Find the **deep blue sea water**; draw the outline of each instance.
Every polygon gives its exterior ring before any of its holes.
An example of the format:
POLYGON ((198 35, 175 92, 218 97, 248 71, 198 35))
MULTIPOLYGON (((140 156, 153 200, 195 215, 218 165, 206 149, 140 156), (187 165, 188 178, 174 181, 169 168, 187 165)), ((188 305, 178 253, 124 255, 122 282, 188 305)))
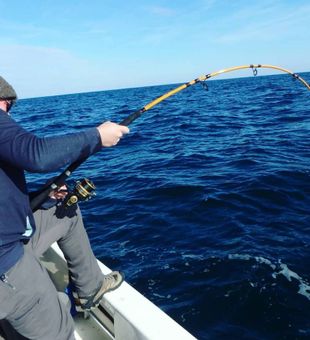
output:
MULTIPOLYGON (((81 204, 87 230, 96 256, 108 266, 125 272, 127 281, 166 312, 199 339, 310 339, 310 215, 310 115, 309 109, 310 91, 287 75, 269 76, 209 81, 209 92, 198 84, 179 93, 153 108, 131 125, 131 132, 119 145, 92 156, 74 175, 74 179, 91 178, 97 186, 97 198, 81 204)), ((14 116, 25 128, 43 136, 73 132, 96 125, 105 120, 120 121, 129 114, 177 85, 169 85, 20 100, 14 110, 14 116)), ((55 174, 27 175, 32 189, 55 174)), ((310 73, 303 73, 303 77, 310 83, 310 73)))

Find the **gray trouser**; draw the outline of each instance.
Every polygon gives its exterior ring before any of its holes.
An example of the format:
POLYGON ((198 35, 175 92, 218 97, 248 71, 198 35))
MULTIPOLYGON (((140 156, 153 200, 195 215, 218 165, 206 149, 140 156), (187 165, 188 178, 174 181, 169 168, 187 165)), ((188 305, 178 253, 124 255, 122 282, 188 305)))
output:
POLYGON ((92 252, 86 232, 84 228, 81 214, 78 208, 65 211, 60 208, 54 207, 48 210, 39 210, 35 213, 36 231, 28 244, 24 246, 24 256, 7 273, 7 282, 0 281, 0 319, 6 319, 13 327, 17 331, 28 339, 53 340, 61 340, 74 339, 73 330, 73 320, 68 309, 59 298, 58 294, 45 269, 39 261, 39 257, 47 250, 50 245, 56 241, 62 250, 67 261, 72 280, 80 296, 86 296, 95 292, 102 283, 102 273, 92 252))

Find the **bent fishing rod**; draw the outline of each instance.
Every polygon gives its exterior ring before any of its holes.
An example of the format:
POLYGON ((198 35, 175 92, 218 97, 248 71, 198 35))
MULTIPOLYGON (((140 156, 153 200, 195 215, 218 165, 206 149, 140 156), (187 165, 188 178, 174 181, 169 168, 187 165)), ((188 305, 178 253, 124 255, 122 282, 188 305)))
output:
MULTIPOLYGON (((295 79, 299 81, 310 91, 310 85, 299 75, 281 67, 267 64, 252 64, 250 65, 246 65, 231 67, 201 76, 193 80, 183 84, 173 89, 153 100, 140 109, 132 113, 118 124, 128 126, 145 112, 149 110, 159 103, 185 89, 198 83, 205 85, 205 81, 209 79, 220 75, 226 73, 244 69, 252 69, 254 77, 257 75, 257 69, 264 68, 277 70, 291 75, 295 79)), ((36 196, 31 199, 30 203, 32 211, 36 211, 46 200, 51 192, 58 189, 65 184, 67 179, 81 164, 85 162, 88 157, 77 160, 70 165, 57 177, 50 184, 43 186, 36 196)), ((83 179, 82 183, 78 182, 77 189, 77 195, 83 199, 85 197, 91 196, 91 191, 95 188, 92 182, 86 179, 83 179)))

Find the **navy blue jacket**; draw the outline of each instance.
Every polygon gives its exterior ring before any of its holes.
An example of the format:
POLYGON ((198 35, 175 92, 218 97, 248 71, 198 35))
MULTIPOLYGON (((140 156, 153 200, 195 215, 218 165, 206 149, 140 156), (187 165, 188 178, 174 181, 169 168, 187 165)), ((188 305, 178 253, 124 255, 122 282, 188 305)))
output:
POLYGON ((47 172, 54 171, 82 157, 86 157, 101 149, 101 144, 99 131, 95 128, 76 133, 54 137, 40 138, 25 130, 8 115, 0 109, 0 275, 9 270, 19 259, 23 254, 23 240, 26 236, 24 235, 28 220, 33 228, 35 228, 33 216, 31 211, 25 179, 24 170, 31 172, 47 172))

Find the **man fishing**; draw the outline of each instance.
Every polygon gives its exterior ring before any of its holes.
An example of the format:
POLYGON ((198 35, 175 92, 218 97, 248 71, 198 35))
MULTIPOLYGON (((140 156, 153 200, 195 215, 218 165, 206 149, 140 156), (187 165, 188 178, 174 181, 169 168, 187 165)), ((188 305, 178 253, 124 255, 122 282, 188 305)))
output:
MULTIPOLYGON (((74 339, 74 324, 69 310, 60 300, 56 290, 39 258, 56 240, 67 261, 71 281, 75 288, 76 304, 83 310, 87 311, 98 305, 104 293, 115 289, 120 286, 123 280, 122 274, 116 271, 103 276, 91 249, 78 206, 66 210, 60 205, 53 204, 49 207, 42 207, 33 214, 30 207, 28 191, 26 185, 24 171, 41 173, 54 171, 77 160, 98 152, 103 147, 115 146, 123 136, 130 131, 127 127, 110 122, 106 122, 96 127, 76 133, 44 138, 40 138, 25 130, 10 117, 9 112, 17 97, 15 90, 6 80, 0 77, 0 238, 0 318, 8 321, 14 329, 27 338, 32 339, 74 339)), ((65 192, 55 190, 50 196, 54 202, 65 197, 65 192)))

